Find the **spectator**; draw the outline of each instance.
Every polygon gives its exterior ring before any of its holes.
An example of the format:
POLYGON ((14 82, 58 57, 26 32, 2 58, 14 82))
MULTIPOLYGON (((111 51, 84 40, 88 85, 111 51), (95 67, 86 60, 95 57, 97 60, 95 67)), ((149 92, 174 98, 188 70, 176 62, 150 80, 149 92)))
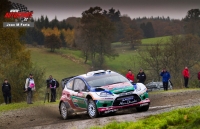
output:
POLYGON ((134 82, 134 73, 133 75, 131 69, 129 69, 127 75, 126 73, 126 78, 130 80, 132 82, 134 82))
POLYGON ((2 85, 2 90, 5 104, 11 103, 11 88, 10 84, 9 84, 7 79, 5 79, 3 84, 2 85))
POLYGON ((184 78, 184 86, 187 88, 189 88, 188 85, 189 78, 190 76, 189 72, 188 67, 185 67, 185 68, 182 73, 184 78))
POLYGON ((143 85, 146 79, 146 75, 142 69, 140 69, 139 73, 137 75, 137 80, 139 83, 143 83, 143 85))
POLYGON ((33 95, 33 91, 35 91, 35 83, 33 77, 33 75, 31 74, 29 74, 29 78, 26 79, 25 88, 26 93, 27 91, 27 104, 33 104, 32 101, 33 95))
POLYGON ((164 91, 167 91, 168 89, 168 83, 170 79, 170 74, 166 69, 165 67, 160 74, 161 77, 162 75, 163 88, 164 86, 164 91))
POLYGON ((51 98, 50 102, 56 102, 56 80, 54 79, 53 78, 51 74, 47 80, 47 87, 50 88, 51 92, 51 98))

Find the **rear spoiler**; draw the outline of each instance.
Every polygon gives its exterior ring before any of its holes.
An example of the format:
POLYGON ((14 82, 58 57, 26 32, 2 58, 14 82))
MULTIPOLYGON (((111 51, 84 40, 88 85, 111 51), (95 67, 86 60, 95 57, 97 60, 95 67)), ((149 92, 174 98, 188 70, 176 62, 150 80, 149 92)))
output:
POLYGON ((64 88, 66 83, 72 78, 77 77, 75 76, 70 76, 72 77, 68 77, 61 80, 62 88, 63 90, 64 88))

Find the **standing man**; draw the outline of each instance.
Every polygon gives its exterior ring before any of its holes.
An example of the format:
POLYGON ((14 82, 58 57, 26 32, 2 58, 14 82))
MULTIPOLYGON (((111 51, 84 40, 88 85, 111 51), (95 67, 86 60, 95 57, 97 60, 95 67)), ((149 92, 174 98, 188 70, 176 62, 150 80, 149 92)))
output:
POLYGON ((169 90, 168 89, 168 83, 170 78, 170 74, 166 69, 165 67, 160 74, 161 77, 162 75, 162 79, 164 90, 165 91, 169 90))
POLYGON ((9 84, 7 79, 5 79, 3 84, 2 85, 2 90, 5 104, 11 103, 11 88, 10 84, 9 84))
POLYGON ((137 80, 139 83, 143 83, 143 85, 146 79, 146 75, 142 69, 140 69, 139 73, 137 75, 137 80))
POLYGON ((33 104, 32 101, 33 95, 33 91, 35 91, 35 83, 33 78, 33 74, 29 74, 29 78, 26 79, 25 88, 26 93, 27 91, 27 104, 33 104))
POLYGON ((126 78, 132 82, 134 82, 134 73, 133 75, 131 69, 129 69, 127 75, 126 73, 126 78))
POLYGON ((189 72, 188 67, 184 67, 186 68, 182 71, 182 74, 184 78, 184 86, 187 88, 189 88, 188 85, 189 78, 190 76, 189 72))
POLYGON ((51 91, 51 101, 49 102, 56 102, 56 80, 54 79, 53 78, 51 74, 47 80, 47 87, 49 87, 51 91))

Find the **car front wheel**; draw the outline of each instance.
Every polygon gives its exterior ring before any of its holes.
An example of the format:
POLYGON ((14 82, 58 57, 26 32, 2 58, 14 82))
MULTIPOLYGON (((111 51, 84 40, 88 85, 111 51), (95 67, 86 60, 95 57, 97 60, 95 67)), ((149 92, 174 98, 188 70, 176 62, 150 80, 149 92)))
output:
POLYGON ((63 119, 66 120, 68 117, 68 110, 64 102, 62 102, 60 106, 60 112, 63 119))
POLYGON ((91 98, 88 102, 87 111, 88 111, 88 115, 92 118, 96 118, 98 115, 98 113, 96 105, 92 99, 91 98))

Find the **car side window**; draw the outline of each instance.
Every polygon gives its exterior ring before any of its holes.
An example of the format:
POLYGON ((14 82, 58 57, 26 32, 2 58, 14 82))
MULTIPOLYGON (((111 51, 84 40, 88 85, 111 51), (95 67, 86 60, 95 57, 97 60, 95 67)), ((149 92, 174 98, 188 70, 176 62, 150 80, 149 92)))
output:
POLYGON ((74 89, 72 90, 76 90, 85 91, 85 89, 86 87, 84 82, 80 79, 75 79, 74 85, 74 89))
POLYGON ((66 86, 68 90, 69 89, 72 90, 73 86, 73 84, 74 80, 72 80, 68 82, 66 86))

